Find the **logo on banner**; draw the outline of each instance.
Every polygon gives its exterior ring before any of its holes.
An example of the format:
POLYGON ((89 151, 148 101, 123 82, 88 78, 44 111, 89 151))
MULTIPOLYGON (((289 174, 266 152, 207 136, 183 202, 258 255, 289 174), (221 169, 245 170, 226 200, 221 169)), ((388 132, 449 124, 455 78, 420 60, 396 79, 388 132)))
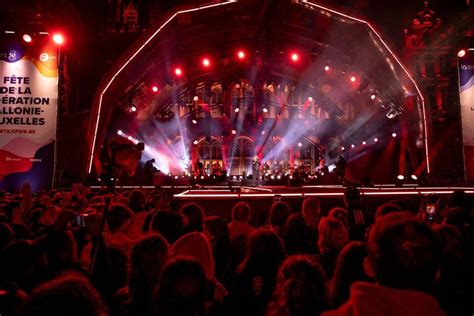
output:
POLYGON ((13 62, 17 61, 19 57, 19 56, 18 52, 14 50, 10 50, 7 55, 7 57, 8 61, 13 62))

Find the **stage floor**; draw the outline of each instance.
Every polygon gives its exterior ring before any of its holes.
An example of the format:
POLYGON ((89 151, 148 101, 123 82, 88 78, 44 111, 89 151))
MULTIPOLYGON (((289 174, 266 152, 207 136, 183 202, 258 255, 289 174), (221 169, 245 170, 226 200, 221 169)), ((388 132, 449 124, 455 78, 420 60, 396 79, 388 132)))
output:
MULTIPOLYGON (((206 199, 229 199, 252 198, 273 198, 277 197, 286 198, 303 198, 311 196, 315 196, 320 198, 331 197, 342 197, 344 194, 345 187, 339 185, 325 186, 318 186, 313 186, 292 187, 274 186, 247 187, 245 186, 231 188, 222 186, 212 187, 202 187, 199 189, 189 189, 173 196, 177 199, 191 199, 195 200, 206 199)), ((434 194, 438 195, 449 194, 456 190, 462 190, 469 194, 474 193, 474 187, 417 187, 411 186, 397 187, 394 185, 384 185, 373 187, 359 187, 362 196, 421 196, 429 194, 434 194)))

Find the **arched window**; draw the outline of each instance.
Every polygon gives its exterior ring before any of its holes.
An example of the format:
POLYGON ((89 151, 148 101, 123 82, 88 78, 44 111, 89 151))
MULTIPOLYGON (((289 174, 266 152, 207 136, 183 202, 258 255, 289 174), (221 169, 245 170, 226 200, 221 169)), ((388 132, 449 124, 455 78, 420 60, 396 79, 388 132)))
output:
POLYGON ((199 156, 201 160, 218 160, 222 159, 222 144, 217 138, 213 137, 206 137, 208 138, 203 138, 198 144, 198 150, 199 156))

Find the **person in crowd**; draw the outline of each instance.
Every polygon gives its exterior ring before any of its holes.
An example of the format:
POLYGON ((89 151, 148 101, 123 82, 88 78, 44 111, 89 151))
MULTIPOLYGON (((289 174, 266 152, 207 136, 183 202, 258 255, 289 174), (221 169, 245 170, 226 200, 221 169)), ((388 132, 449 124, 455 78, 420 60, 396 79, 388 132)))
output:
POLYGON ((106 241, 109 246, 114 246, 121 249, 128 255, 130 254, 134 241, 129 238, 128 235, 129 230, 133 213, 130 208, 124 205, 116 203, 111 205, 106 216, 106 221, 108 229, 109 234, 107 237, 106 241))
POLYGON ((281 238, 283 237, 283 228, 289 216, 290 212, 290 208, 288 204, 281 201, 279 201, 272 204, 270 211, 270 218, 269 225, 266 226, 271 229, 281 238))
POLYGON ((184 221, 184 233, 195 232, 203 232, 203 224, 204 212, 202 208, 198 204, 194 203, 189 203, 185 205, 180 209, 180 214, 182 214, 184 221))
POLYGON ((149 214, 146 208, 146 197, 145 193, 141 190, 133 190, 130 195, 128 201, 128 207, 132 210, 134 214, 131 219, 131 223, 128 232, 127 236, 133 240, 137 240, 144 236, 143 226, 146 219, 149 214))
POLYGON ((206 316, 206 309, 210 306, 206 306, 207 292, 207 284, 206 274, 200 263, 194 258, 178 256, 166 264, 162 271, 159 283, 155 291, 154 298, 154 315, 161 316, 173 316, 177 315, 184 316, 206 316))
MULTIPOLYGON (((318 240, 318 228, 319 222, 321 218, 321 211, 320 202, 318 198, 312 197, 308 197, 304 199, 302 206, 302 214, 305 221, 308 238, 312 241, 318 240)), ((317 248, 315 247, 313 251, 316 252, 317 248)))
POLYGON ((1 250, 7 246, 16 239, 16 235, 11 227, 12 226, 5 223, 0 223, 0 250, 1 250))
POLYGON ((335 207, 331 209, 328 214, 328 217, 334 218, 342 222, 346 228, 347 230, 349 226, 348 212, 343 208, 339 207, 335 207))
POLYGON ((257 208, 259 209, 250 208, 250 213, 249 224, 254 228, 258 228, 263 227, 268 224, 270 215, 270 210, 267 208, 257 208))
POLYGON ((470 296, 469 285, 472 279, 472 266, 468 261, 464 254, 462 233, 456 227, 445 224, 433 226, 433 230, 441 246, 441 262, 440 271, 435 283, 434 289, 434 293, 444 311, 449 315, 466 315, 473 310, 473 303, 470 296), (470 300, 471 304, 464 304, 470 300))
POLYGON ((367 273, 374 276, 377 283, 357 282, 351 287, 349 300, 335 310, 323 313, 323 316, 340 315, 436 315, 445 315, 435 298, 428 294, 438 273, 440 252, 439 243, 431 228, 425 223, 406 213, 395 213, 384 216, 370 231, 368 242, 368 260, 366 260, 365 268, 367 273))
POLYGON ((279 269, 276 287, 272 299, 267 307, 266 316, 310 316, 319 315, 322 311, 326 309, 326 297, 325 276, 323 270, 312 257, 308 256, 294 255, 296 256, 289 256, 282 264, 279 269))
POLYGON ((234 238, 238 235, 242 234, 248 237, 255 229, 249 224, 251 209, 248 203, 241 201, 234 205, 231 213, 232 221, 228 224, 228 228, 230 236, 230 238, 234 238))
POLYGON ((215 270, 216 278, 221 281, 225 280, 236 267, 235 260, 229 234, 228 225, 225 219, 217 216, 209 216, 204 221, 204 233, 208 239, 212 247, 214 259, 215 259, 215 270))
POLYGON ((337 308, 348 300, 350 288, 353 283, 357 281, 372 281, 366 274, 364 268, 364 261, 367 255, 366 245, 364 243, 357 241, 351 241, 340 251, 332 279, 328 283, 328 303, 330 307, 337 308))
POLYGON ((181 214, 169 211, 157 211, 153 216, 150 227, 152 232, 155 232, 160 234, 171 244, 175 242, 178 238, 182 236, 183 232, 183 217, 181 214))
POLYGON ((385 203, 377 207, 375 215, 375 221, 379 220, 384 216, 388 214, 397 212, 401 212, 402 210, 400 207, 395 204, 389 203, 385 203))
POLYGON ((203 268, 207 278, 209 290, 208 296, 209 294, 208 300, 213 301, 222 302, 227 294, 227 291, 223 285, 216 279, 215 271, 215 262, 211 246, 209 241, 203 233, 196 232, 192 232, 184 235, 175 242, 173 246, 173 256, 182 256, 191 257, 197 260, 203 268))
POLYGON ((161 236, 157 234, 151 234, 138 241, 132 249, 130 261, 130 270, 128 280, 128 286, 123 288, 117 292, 115 299, 118 310, 113 313, 117 315, 152 315, 153 295, 154 290, 158 284, 161 272, 169 257, 169 246, 167 241, 161 236))
POLYGON ((338 254, 349 241, 349 235, 343 223, 336 219, 329 217, 323 217, 319 224, 319 237, 317 242, 319 253, 316 258, 323 268, 327 277, 332 278, 334 269, 337 260, 338 254))
POLYGON ((250 236, 248 243, 246 257, 237 270, 237 274, 234 279, 230 288, 230 296, 228 300, 229 305, 228 310, 232 315, 264 315, 265 309, 267 304, 270 300, 275 287, 278 268, 285 258, 285 252, 283 243, 276 233, 269 229, 260 228, 254 231, 250 236))
POLYGON ((283 239, 285 244, 285 248, 288 255, 299 254, 304 254, 315 253, 315 243, 308 231, 305 221, 302 215, 298 213, 294 213, 289 216, 285 224, 283 231, 283 239))
POLYGON ((68 315, 75 316, 104 316, 108 315, 108 310, 97 291, 87 279, 77 274, 67 273, 45 283, 34 289, 26 301, 21 313, 24 316, 32 316, 43 315, 58 316, 68 315))
POLYGON ((364 241, 367 228, 371 225, 372 220, 367 212, 363 208, 361 204, 361 196, 359 190, 355 187, 348 187, 344 193, 344 200, 347 212, 348 212, 348 230, 351 240, 357 240, 364 241))

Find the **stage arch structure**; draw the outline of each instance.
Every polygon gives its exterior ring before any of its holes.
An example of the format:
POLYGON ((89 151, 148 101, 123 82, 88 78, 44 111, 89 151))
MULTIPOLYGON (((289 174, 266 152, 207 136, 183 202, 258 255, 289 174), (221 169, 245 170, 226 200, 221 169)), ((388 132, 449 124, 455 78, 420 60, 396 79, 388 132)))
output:
POLYGON ((121 131, 124 135, 146 144, 142 160, 155 158, 159 169, 178 174, 190 173, 195 159, 201 153, 197 146, 207 146, 203 142, 218 140, 220 152, 207 160, 218 160, 229 176, 249 173, 249 160, 258 158, 263 162, 274 163, 284 157, 288 169, 301 160, 315 168, 321 158, 332 164, 342 153, 353 168, 352 177, 368 176, 380 181, 389 181, 399 174, 415 173, 419 175, 430 172, 429 151, 427 144, 427 120, 423 97, 416 82, 376 29, 366 20, 316 2, 300 0, 277 1, 222 1, 200 6, 180 8, 164 17, 161 23, 144 34, 116 63, 103 79, 97 91, 92 111, 88 139, 90 147, 86 169, 87 173, 98 174, 100 170, 99 153, 104 141, 121 131), (251 155, 235 155, 248 145, 252 146, 251 155), (272 141, 277 138, 283 140, 276 144, 272 141))

